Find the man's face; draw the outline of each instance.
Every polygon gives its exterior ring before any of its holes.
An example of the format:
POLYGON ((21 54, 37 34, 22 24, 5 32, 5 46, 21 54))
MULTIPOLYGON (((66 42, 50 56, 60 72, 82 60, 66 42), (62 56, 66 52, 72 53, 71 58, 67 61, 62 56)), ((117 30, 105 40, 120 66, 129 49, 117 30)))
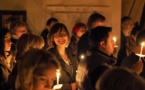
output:
POLYGON ((107 33, 109 34, 109 36, 106 42, 106 44, 104 41, 103 49, 106 54, 110 56, 111 55, 113 54, 115 45, 112 34, 112 32, 107 33))
POLYGON ((125 36, 129 36, 133 28, 134 27, 133 22, 132 20, 128 20, 123 23, 122 24, 122 29, 124 33, 125 36))

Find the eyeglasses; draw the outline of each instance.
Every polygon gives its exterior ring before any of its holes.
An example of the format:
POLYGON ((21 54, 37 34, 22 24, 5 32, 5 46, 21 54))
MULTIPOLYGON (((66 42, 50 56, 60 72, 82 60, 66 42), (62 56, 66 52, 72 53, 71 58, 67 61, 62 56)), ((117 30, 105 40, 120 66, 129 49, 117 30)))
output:
POLYGON ((68 34, 64 33, 62 34, 55 34, 54 37, 56 38, 68 36, 66 35, 68 34))

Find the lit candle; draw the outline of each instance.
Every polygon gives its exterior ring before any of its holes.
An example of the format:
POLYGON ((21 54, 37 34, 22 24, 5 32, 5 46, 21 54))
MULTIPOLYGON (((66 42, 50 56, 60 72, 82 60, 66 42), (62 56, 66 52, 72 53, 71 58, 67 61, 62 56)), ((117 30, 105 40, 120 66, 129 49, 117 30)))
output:
POLYGON ((58 68, 56 71, 57 83, 57 85, 59 85, 59 81, 60 75, 60 70, 58 68))
POLYGON ((141 45, 140 55, 142 55, 142 51, 144 46, 144 42, 142 42, 141 45))
POLYGON ((81 59, 84 59, 85 56, 83 55, 81 55, 81 59))
POLYGON ((113 42, 114 40, 115 47, 119 47, 116 45, 116 41, 117 41, 116 37, 113 37, 113 42))
POLYGON ((116 37, 113 37, 114 42, 116 45, 116 37))

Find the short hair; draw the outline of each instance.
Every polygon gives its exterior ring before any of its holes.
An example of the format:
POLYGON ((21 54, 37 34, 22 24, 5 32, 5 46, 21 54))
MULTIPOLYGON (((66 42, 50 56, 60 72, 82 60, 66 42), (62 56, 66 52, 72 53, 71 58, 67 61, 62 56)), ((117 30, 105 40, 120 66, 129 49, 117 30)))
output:
POLYGON ((32 48, 40 48, 44 45, 44 41, 42 37, 32 34, 23 34, 19 39, 16 46, 17 47, 16 50, 17 48, 16 53, 16 60, 19 60, 23 54, 27 51, 32 48))
POLYGON ((124 16, 121 20, 121 23, 123 23, 127 21, 128 20, 132 20, 132 18, 128 16, 124 16))
POLYGON ((58 20, 57 19, 52 17, 53 18, 48 19, 46 23, 47 27, 48 26, 53 22, 58 22, 58 20))
POLYGON ((102 41, 105 41, 106 42, 109 36, 109 32, 113 31, 112 30, 112 28, 110 27, 103 26, 99 26, 97 27, 92 29, 90 33, 89 39, 91 42, 91 47, 93 48, 94 47, 98 49, 100 45, 101 40, 102 41))
POLYGON ((28 90, 28 89, 32 84, 33 86, 35 82, 34 81, 34 75, 35 75, 41 71, 45 69, 49 69, 48 70, 52 68, 60 69, 60 66, 55 56, 52 54, 50 52, 38 49, 32 49, 28 51, 21 57, 23 57, 20 64, 19 62, 18 65, 18 74, 16 79, 16 83, 15 85, 17 90, 28 90))
POLYGON ((87 23, 88 29, 92 29, 92 25, 96 22, 99 21, 104 22, 106 18, 102 15, 96 12, 92 14, 91 14, 89 18, 87 23))
POLYGON ((142 42, 145 42, 145 29, 143 30, 141 30, 138 34, 136 40, 136 45, 139 46, 140 46, 142 42))
POLYGON ((62 23, 55 23, 57 24, 53 25, 49 33, 48 39, 48 43, 50 48, 57 46, 56 45, 54 42, 54 33, 55 35, 58 31, 60 33, 64 30, 66 33, 68 37, 68 38, 70 42, 70 35, 68 30, 66 26, 62 23))
POLYGON ((28 25, 25 21, 17 20, 13 22, 10 27, 10 33, 13 34, 15 33, 16 29, 17 28, 21 26, 26 27, 26 30, 29 31, 29 29, 28 25))
POLYGON ((3 56, 1 57, 6 58, 5 55, 5 50, 4 52, 5 47, 4 42, 4 38, 7 33, 9 33, 9 30, 6 28, 0 28, 0 56, 3 56))
POLYGON ((77 34, 80 28, 82 28, 86 29, 88 27, 83 23, 79 23, 75 24, 75 26, 73 28, 72 32, 75 36, 77 34))
POLYGON ((123 68, 117 67, 113 69, 110 69, 104 72, 102 76, 101 76, 97 82, 96 87, 97 90, 145 90, 145 82, 143 78, 137 75, 130 70, 126 68, 123 68))

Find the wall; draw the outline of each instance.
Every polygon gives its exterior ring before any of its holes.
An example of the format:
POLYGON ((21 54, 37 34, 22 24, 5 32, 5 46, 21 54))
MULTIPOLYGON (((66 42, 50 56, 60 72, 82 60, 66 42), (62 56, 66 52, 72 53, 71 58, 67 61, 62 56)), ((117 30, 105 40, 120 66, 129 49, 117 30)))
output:
MULTIPOLYGON (((91 12, 96 11, 102 13, 107 19, 107 26, 111 26, 113 28, 113 32, 115 36, 116 36, 118 40, 117 44, 119 45, 120 35, 120 27, 121 9, 121 0, 82 0, 84 1, 76 0, 0 0, 0 10, 26 10, 27 12, 27 21, 31 29, 34 34, 40 35, 41 32, 45 27, 46 20, 52 15, 47 12, 52 11, 48 9, 50 8, 48 7, 53 6, 73 6, 74 8, 71 7, 69 8, 72 8, 67 10, 71 10, 73 13, 73 9, 75 8, 75 9, 77 12, 79 8, 80 10, 79 6, 81 6, 81 10, 90 11, 91 12), (88 9, 87 7, 89 7, 89 10, 88 9)), ((72 25, 76 22, 71 18, 71 21, 70 19, 68 17, 69 22, 71 25, 69 24, 67 24, 68 27, 71 32, 72 25)), ((82 18, 81 17, 81 22, 82 20, 85 24, 90 13, 85 15, 87 16, 82 18)), ((65 18, 67 18, 67 17, 63 16, 65 17, 60 18, 63 23, 64 20, 66 24, 65 18)), ((66 12, 66 7, 64 9, 66 12)), ((80 18, 79 14, 77 17, 79 16, 80 18)))

